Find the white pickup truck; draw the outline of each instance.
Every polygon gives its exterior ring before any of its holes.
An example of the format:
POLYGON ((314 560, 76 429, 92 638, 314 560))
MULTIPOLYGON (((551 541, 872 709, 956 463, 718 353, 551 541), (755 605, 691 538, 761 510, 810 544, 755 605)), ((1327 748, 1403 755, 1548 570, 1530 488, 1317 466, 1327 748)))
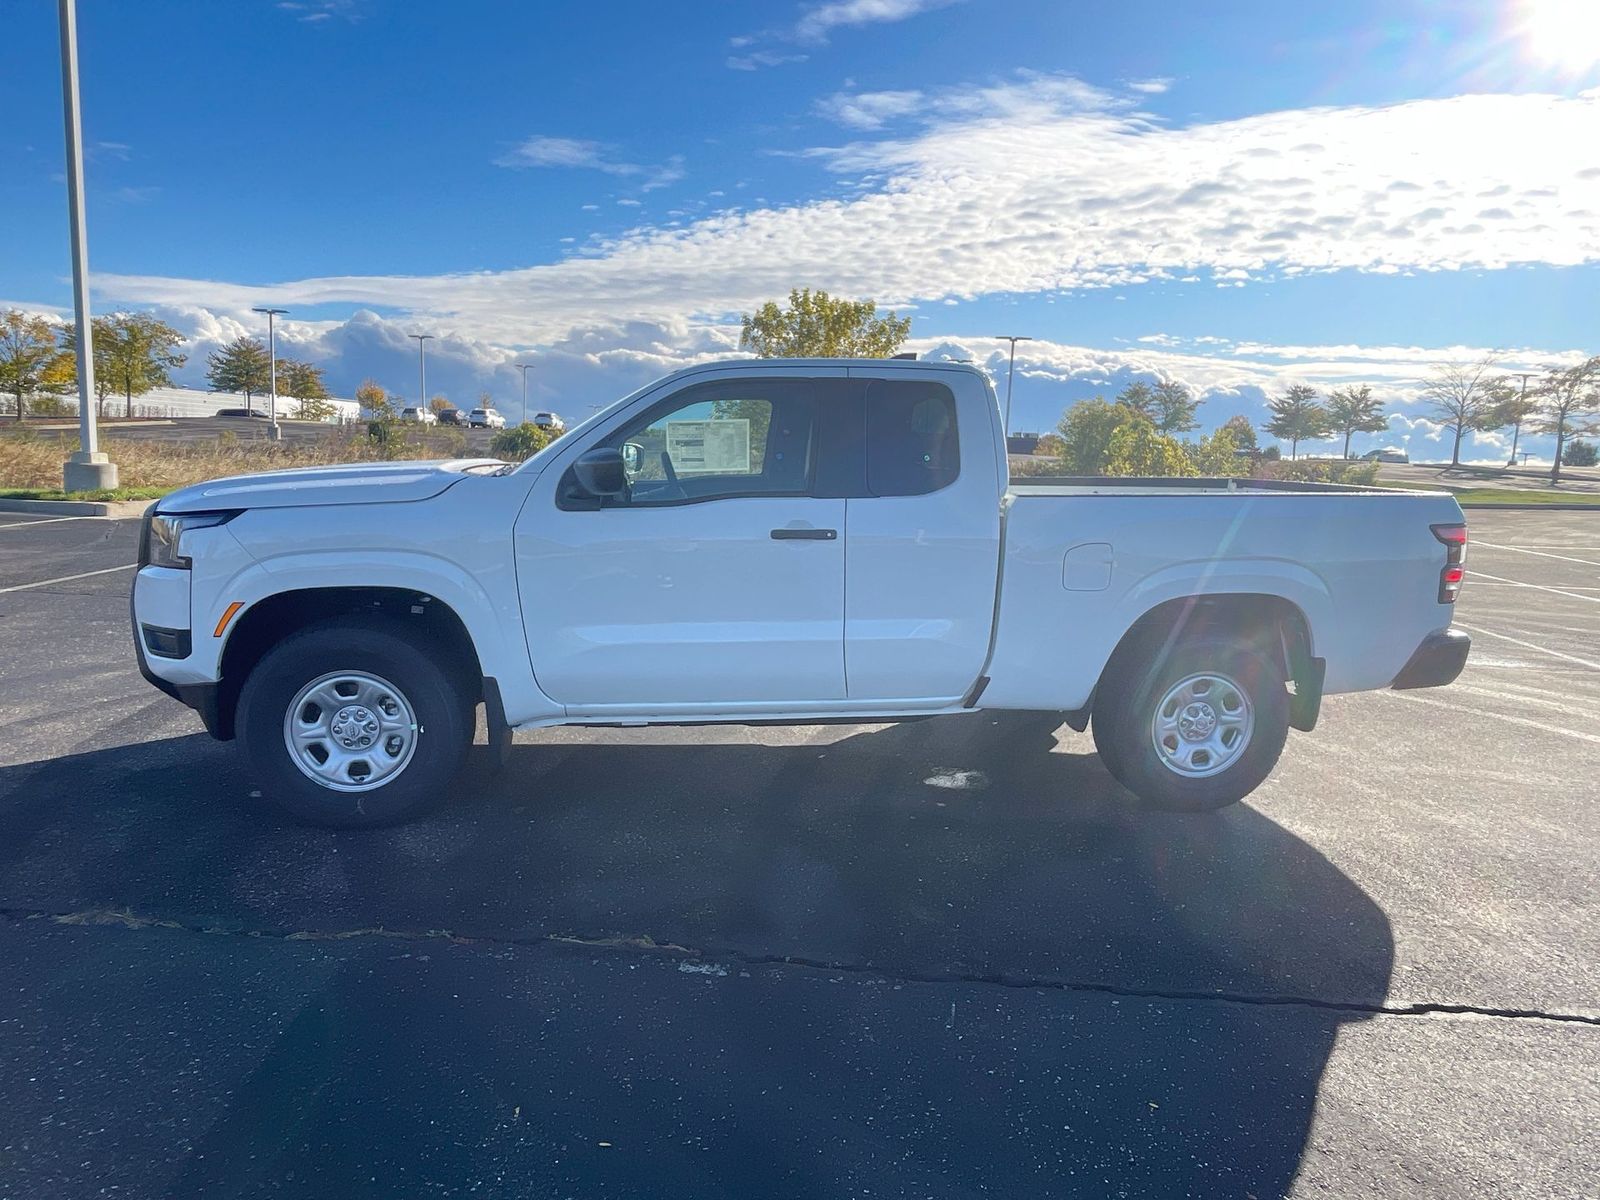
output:
POLYGON ((198 711, 214 737, 241 737, 264 796, 308 821, 349 827, 400 820, 449 795, 483 704, 492 742, 504 748, 511 730, 558 725, 877 722, 984 709, 1033 710, 1092 734, 1109 772, 1149 806, 1189 810, 1215 809, 1248 795, 1274 768, 1290 728, 1312 729, 1324 693, 1446 685, 1463 669, 1470 639, 1449 626, 1463 575, 1466 531, 1460 507, 1446 494, 1220 480, 1010 481, 995 393, 980 372, 960 365, 893 360, 769 360, 706 364, 664 378, 597 414, 519 466, 494 461, 394 462, 270 473, 200 484, 167 496, 146 518, 131 606, 139 666, 150 682, 198 711))

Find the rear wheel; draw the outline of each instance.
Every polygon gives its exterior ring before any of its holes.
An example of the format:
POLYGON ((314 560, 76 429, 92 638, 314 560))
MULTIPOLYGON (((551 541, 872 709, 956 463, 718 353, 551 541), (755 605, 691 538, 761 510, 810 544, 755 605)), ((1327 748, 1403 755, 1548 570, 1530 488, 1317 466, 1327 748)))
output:
POLYGON ((262 657, 244 683, 236 725, 266 800, 311 824, 340 827, 368 827, 392 823, 416 815, 441 800, 458 771, 473 732, 473 703, 434 652, 407 639, 411 631, 344 619, 317 625, 290 636, 262 657))
POLYGON ((1275 661, 1255 646, 1226 639, 1203 639, 1179 644, 1169 652, 1152 654, 1118 669, 1118 677, 1101 684, 1093 716, 1094 738, 1107 769, 1149 807, 1177 811, 1205 811, 1223 807, 1247 796, 1269 775, 1281 754, 1288 730, 1289 704, 1283 673, 1275 661))

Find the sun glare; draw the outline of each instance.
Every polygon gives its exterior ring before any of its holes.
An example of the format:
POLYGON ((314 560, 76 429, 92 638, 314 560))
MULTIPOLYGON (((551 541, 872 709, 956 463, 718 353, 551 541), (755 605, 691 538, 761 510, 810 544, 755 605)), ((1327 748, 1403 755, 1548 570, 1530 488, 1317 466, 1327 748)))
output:
POLYGON ((1530 58, 1572 74, 1581 74, 1600 64, 1600 0, 1518 0, 1519 18, 1518 23, 1530 58))

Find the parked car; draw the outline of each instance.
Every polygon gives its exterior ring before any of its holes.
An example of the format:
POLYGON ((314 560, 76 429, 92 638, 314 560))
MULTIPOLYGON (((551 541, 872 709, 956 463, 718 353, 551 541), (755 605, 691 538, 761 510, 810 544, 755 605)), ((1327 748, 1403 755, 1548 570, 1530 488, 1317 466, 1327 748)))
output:
POLYGON ((251 408, 225 408, 219 410, 214 414, 218 417, 240 417, 265 420, 269 418, 269 413, 251 408))
POLYGON ((548 429, 558 435, 565 431, 565 424, 558 414, 551 412, 536 412, 532 419, 532 423, 538 427, 548 429))
POLYGON ((472 409, 469 416, 470 427, 476 428, 480 427, 484 428, 503 429, 505 425, 504 417, 496 410, 491 407, 487 408, 480 407, 472 409))
POLYGON ((468 423, 466 414, 455 408, 447 408, 437 412, 437 424, 444 425, 465 427, 468 423))
POLYGON ((422 407, 406 407, 401 410, 399 419, 403 422, 419 423, 425 425, 435 425, 439 422, 436 415, 430 408, 422 407))
POLYGON ((361 827, 407 818, 449 795, 483 703, 495 745, 515 730, 561 725, 881 721, 994 709, 1035 710, 1092 735, 1108 771, 1151 808, 1218 809, 1252 792, 1276 765, 1290 728, 1312 730, 1324 694, 1446 685, 1462 671, 1471 641, 1450 625, 1464 574, 1466 523, 1450 494, 1254 480, 1111 479, 1069 484, 1009 480, 995 393, 983 373, 959 364, 882 360, 703 363, 635 392, 574 439, 561 439, 513 468, 496 460, 373 463, 230 478, 169 493, 144 518, 131 609, 140 670, 152 684, 197 710, 215 738, 240 737, 261 795, 311 823, 361 827))
POLYGON ((1361 461, 1376 461, 1380 463, 1401 464, 1409 464, 1408 452, 1403 449, 1391 448, 1370 450, 1361 456, 1361 461))

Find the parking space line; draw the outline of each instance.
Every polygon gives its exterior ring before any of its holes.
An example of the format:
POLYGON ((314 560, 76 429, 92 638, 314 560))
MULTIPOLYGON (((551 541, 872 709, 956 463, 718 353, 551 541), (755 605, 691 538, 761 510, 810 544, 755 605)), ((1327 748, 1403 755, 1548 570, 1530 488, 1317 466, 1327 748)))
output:
POLYGON ((1469 707, 1443 700, 1413 695, 1406 691, 1388 691, 1381 694, 1416 703, 1438 707, 1457 712, 1486 717, 1496 721, 1513 724, 1545 732, 1552 733, 1595 744, 1600 744, 1600 736, 1518 716, 1469 707))
POLYGON ((1547 586, 1506 579, 1488 574, 1480 571, 1473 571, 1469 569, 1469 573, 1477 575, 1482 578, 1504 584, 1509 584, 1520 587, 1532 589, 1594 603, 1600 603, 1600 596, 1589 596, 1547 586))
POLYGON ((1551 553, 1541 550, 1502 545, 1479 540, 1473 543, 1473 547, 1507 551, 1575 563, 1600 567, 1600 561, 1576 558, 1565 555, 1551 553))
POLYGON ((1485 629, 1480 626, 1470 625, 1457 621, 1455 625, 1469 632, 1491 637, 1595 670, 1600 672, 1600 663, 1552 650, 1534 643, 1485 629))
POLYGON ((1457 681, 1451 685, 1452 694, 1468 694, 1515 704, 1532 704, 1587 721, 1592 715, 1590 710, 1554 699, 1543 693, 1530 693, 1526 690, 1484 688, 1457 681))
POLYGON ((59 584, 135 568, 136 564, 124 564, 124 565, 19 585, 0 588, 0 594, 4 594, 59 584))
MULTIPOLYGON (((1509 582, 1497 580, 1489 580, 1477 573, 1473 581, 1474 590, 1481 587, 1493 587, 1497 586, 1518 587, 1529 586, 1518 582, 1509 582)), ((1600 592, 1600 585, 1569 585, 1564 585, 1568 591, 1595 591, 1600 592)))
POLYGON ((21 521, 0 525, 0 530, 15 528, 25 528, 62 522, 103 519, 90 516, 67 516, 65 517, 49 518, 33 521, 21 521))

